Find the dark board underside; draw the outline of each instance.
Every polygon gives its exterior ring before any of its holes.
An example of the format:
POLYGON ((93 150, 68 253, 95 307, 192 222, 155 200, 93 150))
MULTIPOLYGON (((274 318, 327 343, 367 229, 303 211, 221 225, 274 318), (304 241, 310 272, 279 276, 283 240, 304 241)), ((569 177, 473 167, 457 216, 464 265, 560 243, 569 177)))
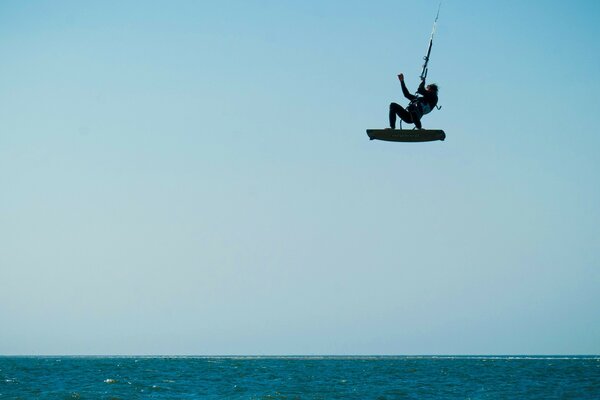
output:
POLYGON ((367 134, 371 140, 379 140, 399 142, 423 142, 440 140, 444 141, 446 136, 444 130, 403 130, 381 129, 368 129, 367 134))

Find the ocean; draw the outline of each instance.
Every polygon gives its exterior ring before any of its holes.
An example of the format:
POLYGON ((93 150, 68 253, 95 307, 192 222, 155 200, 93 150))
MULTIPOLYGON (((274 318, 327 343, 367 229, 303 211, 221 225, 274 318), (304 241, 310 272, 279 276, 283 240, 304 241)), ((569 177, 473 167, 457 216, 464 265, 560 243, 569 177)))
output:
POLYGON ((600 356, 580 357, 515 356, 443 357, 228 357, 69 357, 0 357, 0 399, 351 399, 600 399, 600 356))

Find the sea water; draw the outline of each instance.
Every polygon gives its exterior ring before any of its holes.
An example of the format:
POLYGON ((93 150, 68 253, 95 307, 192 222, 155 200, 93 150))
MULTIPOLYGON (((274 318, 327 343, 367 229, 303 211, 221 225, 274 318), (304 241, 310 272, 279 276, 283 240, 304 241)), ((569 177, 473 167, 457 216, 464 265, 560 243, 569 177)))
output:
POLYGON ((600 399, 600 357, 491 357, 0 357, 0 399, 379 399, 600 399))

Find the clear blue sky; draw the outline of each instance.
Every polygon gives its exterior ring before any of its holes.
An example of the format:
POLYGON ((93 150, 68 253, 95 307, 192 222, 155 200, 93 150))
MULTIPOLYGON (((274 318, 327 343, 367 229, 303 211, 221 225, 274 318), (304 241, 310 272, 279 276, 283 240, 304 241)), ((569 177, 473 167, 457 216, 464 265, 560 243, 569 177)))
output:
POLYGON ((600 144, 597 95, 600 91, 600 1, 444 1, 430 64, 429 81, 439 83, 442 108, 424 118, 424 127, 445 129, 446 142, 404 144, 369 141, 364 129, 387 126, 387 105, 392 101, 404 102, 396 75, 404 71, 408 86, 415 89, 438 1, 112 1, 1 1, 0 5, 0 354, 600 354, 600 144))

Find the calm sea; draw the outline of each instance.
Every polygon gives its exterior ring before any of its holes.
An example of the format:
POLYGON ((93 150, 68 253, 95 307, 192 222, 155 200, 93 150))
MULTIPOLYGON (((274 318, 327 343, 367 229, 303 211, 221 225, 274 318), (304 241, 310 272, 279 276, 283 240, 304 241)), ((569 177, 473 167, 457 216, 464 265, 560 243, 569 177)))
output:
POLYGON ((0 399, 381 399, 600 399, 600 357, 495 357, 0 357, 0 399))

